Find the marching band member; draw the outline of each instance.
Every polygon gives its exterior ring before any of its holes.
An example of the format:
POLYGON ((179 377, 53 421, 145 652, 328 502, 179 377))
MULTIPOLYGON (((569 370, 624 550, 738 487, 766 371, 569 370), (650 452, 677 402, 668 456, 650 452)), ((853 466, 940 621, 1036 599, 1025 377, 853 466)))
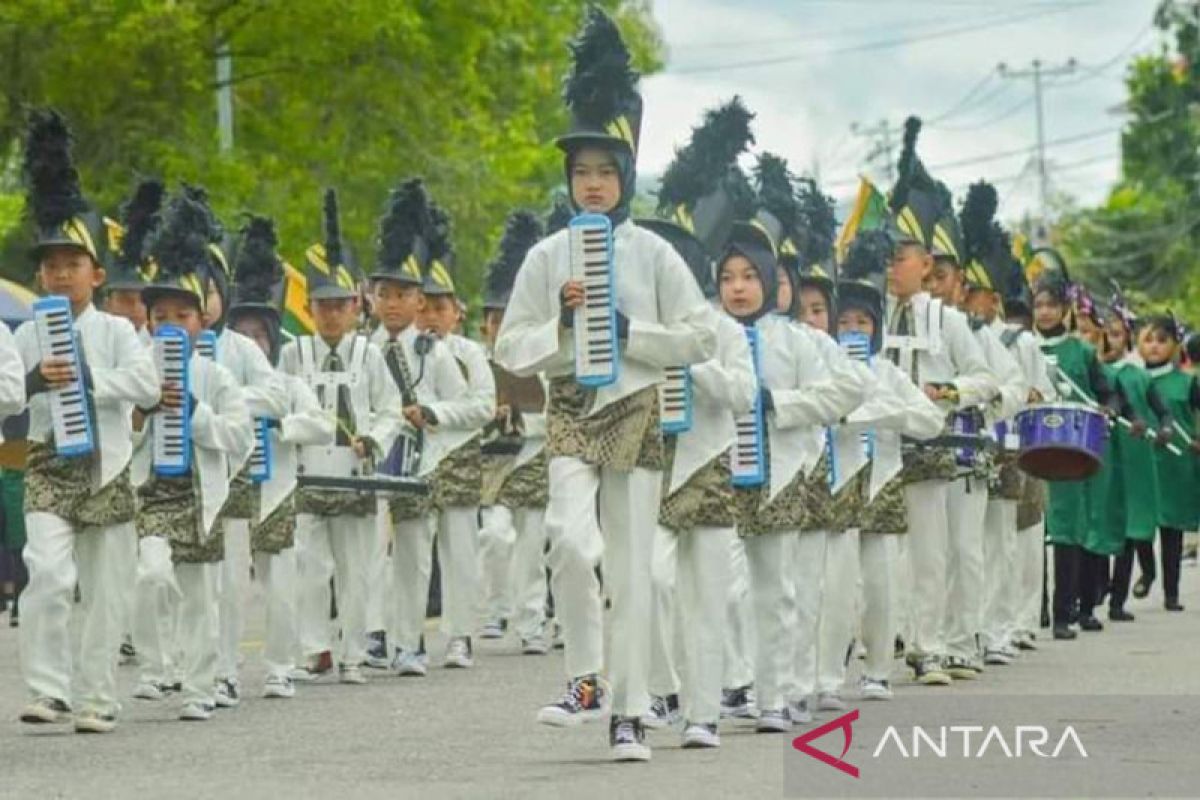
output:
MULTIPOLYGON (((248 457, 253 445, 250 417, 238 382, 225 368, 193 351, 188 365, 190 401, 178 384, 163 381, 161 402, 153 408, 138 408, 147 421, 151 440, 164 410, 190 403, 190 417, 187 422, 192 454, 187 475, 163 476, 154 472, 138 490, 137 529, 147 568, 155 572, 154 583, 172 586, 179 596, 178 622, 183 671, 180 720, 207 721, 215 709, 216 664, 219 655, 217 609, 218 562, 222 559, 224 540, 216 522, 228 496, 233 471, 248 457)), ((153 234, 149 251, 157 266, 156 278, 142 291, 153 331, 166 324, 182 328, 194 345, 202 331, 206 299, 204 270, 210 268, 206 242, 214 242, 220 231, 208 208, 185 189, 169 201, 161 226, 153 234)))
POLYGON ((598 494, 606 592, 611 600, 612 637, 608 663, 612 689, 611 750, 614 760, 649 760, 641 719, 650 708, 647 687, 651 585, 650 569, 663 463, 657 389, 664 368, 700 362, 713 358, 716 347, 712 316, 686 266, 668 243, 629 222, 629 205, 635 193, 635 162, 641 107, 628 52, 613 21, 591 6, 583 33, 572 45, 575 64, 564 93, 572 114, 571 132, 559 139, 575 210, 608 216, 612 224, 619 372, 615 383, 592 390, 574 380, 573 349, 575 310, 584 303, 584 286, 572 276, 569 233, 559 231, 531 249, 518 275, 496 346, 497 363, 521 377, 545 372, 551 383, 546 425, 551 489, 546 520, 556 612, 564 627, 569 685, 553 716, 573 720, 598 716, 605 701, 597 678, 601 668, 600 599, 594 568, 602 555, 594 530, 595 498, 598 494))
POLYGON ((36 320, 22 324, 14 338, 0 334, 0 354, 4 368, 0 386, 0 415, 19 413, 28 394, 30 413, 24 508, 27 539, 23 554, 30 579, 21 597, 20 654, 22 673, 33 699, 19 717, 26 724, 70 722, 73 710, 75 731, 94 733, 113 731, 119 709, 115 672, 124 624, 125 586, 132 583, 134 494, 128 476, 132 453, 131 406, 156 404, 158 395, 153 364, 130 323, 93 307, 94 292, 103 282, 113 251, 109 223, 92 210, 82 194, 71 158, 71 133, 57 111, 34 110, 30 117, 24 156, 24 170, 37 238, 30 252, 45 290, 69 300, 80 369, 75 370, 60 357, 42 355, 36 320), (83 384, 94 427, 93 449, 88 455, 60 456, 55 446, 49 391, 78 382, 83 384), (79 585, 82 625, 78 664, 73 664, 70 630, 73 593, 79 585))
MULTIPOLYGON (((255 427, 266 425, 267 439, 264 464, 269 475, 261 480, 251 475, 250 516, 250 543, 256 578, 266 590, 266 613, 263 655, 267 668, 263 697, 288 699, 295 694, 291 675, 298 646, 296 605, 295 500, 299 446, 328 444, 334 440, 334 418, 324 413, 313 390, 299 378, 279 372, 289 410, 283 417, 255 421, 255 427)), ((230 329, 254 342, 272 365, 277 364, 282 346, 279 309, 272 298, 273 289, 283 278, 282 263, 275 251, 277 241, 272 220, 252 215, 242 232, 235 263, 235 290, 227 316, 230 329)))
MULTIPOLYGON (((486 619, 482 637, 499 639, 510 619, 525 654, 536 655, 548 652, 545 611, 547 585, 543 555, 545 544, 544 513, 548 495, 544 402, 545 388, 541 378, 525 379, 525 386, 535 385, 542 400, 541 409, 519 408, 518 399, 509 395, 508 385, 516 392, 520 380, 492 362, 492 368, 497 374, 497 408, 492 424, 499 440, 512 436, 521 439, 516 454, 484 455, 480 541, 480 561, 485 593, 486 619)), ((541 224, 531 212, 519 210, 509 214, 496 259, 489 264, 484 283, 484 316, 482 330, 489 349, 493 351, 516 276, 529 250, 542 236, 541 224)))

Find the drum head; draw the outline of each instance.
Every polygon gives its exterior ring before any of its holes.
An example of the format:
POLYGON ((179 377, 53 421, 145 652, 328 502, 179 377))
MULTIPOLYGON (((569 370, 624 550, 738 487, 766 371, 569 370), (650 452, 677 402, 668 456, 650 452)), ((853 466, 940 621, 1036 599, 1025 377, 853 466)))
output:
POLYGON ((1101 463, 1093 454, 1085 450, 1073 448, 1057 448, 1043 447, 1022 452, 1018 458, 1018 466, 1029 475, 1049 481, 1079 481, 1089 479, 1100 469, 1101 463))

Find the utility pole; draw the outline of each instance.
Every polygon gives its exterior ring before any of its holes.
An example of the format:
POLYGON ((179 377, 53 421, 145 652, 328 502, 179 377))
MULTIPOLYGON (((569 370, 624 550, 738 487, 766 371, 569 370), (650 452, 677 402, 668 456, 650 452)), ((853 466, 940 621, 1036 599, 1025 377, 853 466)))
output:
POLYGON ((897 131, 888 124, 887 119, 882 119, 876 124, 867 126, 856 122, 851 124, 850 130, 853 135, 871 139, 874 143, 874 147, 867 154, 865 158, 868 164, 873 164, 882 161, 888 185, 895 183, 895 167, 893 143, 893 134, 897 131))
POLYGON ((1009 69, 1006 64, 1000 63, 997 68, 999 75, 1004 78, 1019 79, 1032 78, 1035 96, 1037 165, 1039 180, 1039 198, 1041 222, 1044 227, 1048 216, 1048 175, 1045 154, 1045 129, 1043 95, 1043 79, 1047 77, 1055 77, 1068 74, 1074 71, 1077 66, 1076 58, 1071 57, 1062 65, 1055 67, 1047 67, 1038 59, 1033 60, 1030 69, 1016 71, 1009 69))
POLYGON ((215 63, 216 75, 216 96, 219 142, 219 151, 225 155, 233 150, 234 140, 232 88, 232 59, 228 39, 221 37, 217 47, 215 63))

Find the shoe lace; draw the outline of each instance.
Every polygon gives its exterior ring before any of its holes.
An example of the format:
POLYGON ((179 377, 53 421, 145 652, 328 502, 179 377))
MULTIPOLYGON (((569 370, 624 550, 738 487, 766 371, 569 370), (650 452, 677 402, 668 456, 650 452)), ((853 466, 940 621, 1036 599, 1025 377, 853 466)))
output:
POLYGON ((595 695, 596 688, 593 682, 585 677, 571 682, 558 705, 575 712, 582 710, 587 706, 595 695))

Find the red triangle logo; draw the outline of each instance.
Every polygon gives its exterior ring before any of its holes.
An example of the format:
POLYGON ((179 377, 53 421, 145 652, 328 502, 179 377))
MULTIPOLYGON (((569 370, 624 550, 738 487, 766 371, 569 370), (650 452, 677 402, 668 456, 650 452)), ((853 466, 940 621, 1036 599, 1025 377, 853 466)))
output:
POLYGON ((793 748, 855 778, 859 778, 859 768, 843 760, 852 742, 852 723, 859 719, 859 711, 855 709, 793 739, 792 744, 793 748), (835 757, 826 752, 812 747, 810 743, 837 729, 842 730, 844 739, 841 754, 835 757))

